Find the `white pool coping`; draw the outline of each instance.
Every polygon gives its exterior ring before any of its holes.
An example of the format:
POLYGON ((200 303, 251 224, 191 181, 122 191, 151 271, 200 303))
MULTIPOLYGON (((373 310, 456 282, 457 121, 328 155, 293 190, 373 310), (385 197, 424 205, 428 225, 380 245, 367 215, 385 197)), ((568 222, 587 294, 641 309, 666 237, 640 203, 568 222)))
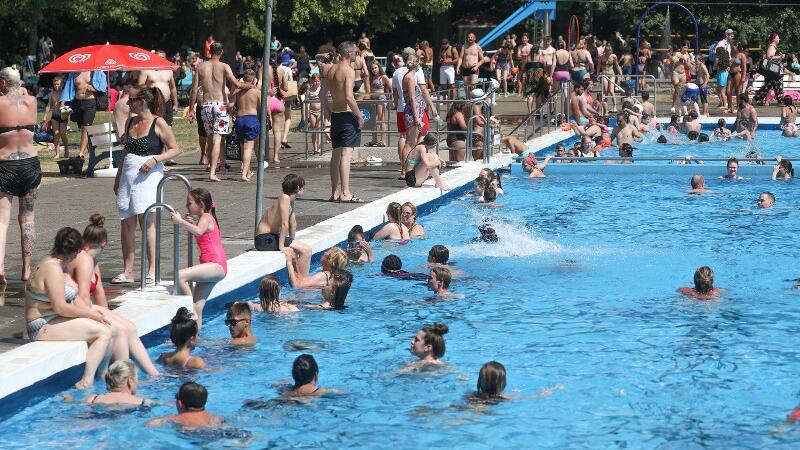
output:
MULTIPOLYGON (((44 342, 38 341, 25 344, 0 355, 0 400, 16 392, 84 362, 87 349, 86 342, 44 342)), ((438 199, 447 193, 433 186, 433 180, 428 180, 422 188, 407 188, 296 232, 296 239, 308 243, 315 254, 326 250, 345 240, 350 229, 357 224, 368 230, 384 223, 384 216, 387 205, 394 201, 401 203, 410 201, 418 207, 438 199)), ((137 326, 140 337, 166 326, 180 305, 191 308, 191 297, 169 295, 164 285, 143 291, 131 291, 116 299, 122 305, 114 311, 130 320, 137 326)), ((265 276, 285 269, 285 259, 282 253, 250 251, 228 260, 228 275, 214 287, 209 297, 209 303, 224 297, 228 294, 265 276)), ((442 174, 443 181, 449 186, 456 189, 471 183, 483 167, 496 168, 509 165, 511 158, 510 152, 492 156, 492 163, 471 162, 442 174)), ((531 146, 546 147, 562 140, 571 134, 557 131, 530 141, 531 146)))

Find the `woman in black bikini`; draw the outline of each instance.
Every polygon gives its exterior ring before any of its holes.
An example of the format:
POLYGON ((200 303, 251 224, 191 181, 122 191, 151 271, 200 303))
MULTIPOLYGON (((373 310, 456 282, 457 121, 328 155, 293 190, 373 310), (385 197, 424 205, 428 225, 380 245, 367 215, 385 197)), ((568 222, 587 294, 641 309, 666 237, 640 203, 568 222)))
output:
POLYGON ((465 117, 463 112, 465 108, 465 102, 454 102, 448 112, 446 117, 447 135, 446 142, 449 149, 449 161, 465 161, 466 153, 467 126, 465 117))
POLYGON ((90 404, 144 406, 152 402, 137 396, 138 380, 136 364, 128 360, 121 360, 115 362, 109 366, 104 378, 109 392, 86 397, 85 402, 90 404))

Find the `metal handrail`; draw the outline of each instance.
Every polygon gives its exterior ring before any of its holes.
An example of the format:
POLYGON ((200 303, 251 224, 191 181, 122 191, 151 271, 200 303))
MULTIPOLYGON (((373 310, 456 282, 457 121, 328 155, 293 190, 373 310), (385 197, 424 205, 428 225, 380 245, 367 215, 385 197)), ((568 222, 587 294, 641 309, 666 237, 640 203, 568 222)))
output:
MULTIPOLYGON (((147 222, 150 214, 153 209, 166 209, 174 214, 176 211, 173 207, 164 203, 158 202, 151 205, 145 210, 143 219, 144 226, 142 227, 141 282, 141 290, 145 290, 146 286, 147 254, 147 222)), ((179 276, 180 264, 179 260, 180 246, 180 230, 178 224, 174 224, 174 249, 173 262, 174 278, 173 295, 179 295, 179 276)), ((160 261, 156 260, 156 266, 158 268, 160 261)))
MULTIPOLYGON (((156 210, 156 227, 155 250, 155 283, 158 284, 161 282, 161 269, 160 265, 161 259, 161 251, 160 247, 161 243, 161 209, 156 210)), ((158 183, 156 193, 156 203, 164 203, 164 185, 171 180, 180 180, 186 187, 189 192, 191 189, 191 183, 185 176, 178 174, 172 173, 164 176, 158 183)), ((193 262, 193 250, 192 241, 193 237, 191 233, 187 232, 187 263, 190 267, 193 262)))
MULTIPOLYGON (((548 112, 551 114, 553 113, 554 101, 555 97, 560 95, 563 91, 562 87, 559 85, 557 89, 549 95, 543 104, 537 108, 533 110, 516 126, 507 134, 510 135, 517 133, 517 131, 525 125, 527 128, 527 123, 533 118, 534 120, 537 116, 541 116, 544 108, 549 107, 551 111, 548 112)), ((525 136, 528 140, 527 132, 525 136)))

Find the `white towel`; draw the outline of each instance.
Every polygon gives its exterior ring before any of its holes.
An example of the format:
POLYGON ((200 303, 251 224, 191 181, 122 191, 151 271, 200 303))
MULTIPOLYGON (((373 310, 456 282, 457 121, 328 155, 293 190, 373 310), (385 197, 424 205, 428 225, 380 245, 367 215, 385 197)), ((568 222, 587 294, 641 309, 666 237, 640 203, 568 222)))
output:
POLYGON ((143 163, 152 158, 152 156, 145 157, 131 154, 126 154, 121 170, 120 181, 117 194, 117 206, 120 220, 144 213, 147 208, 156 202, 156 193, 158 184, 163 177, 164 166, 160 162, 148 173, 138 172, 143 163))

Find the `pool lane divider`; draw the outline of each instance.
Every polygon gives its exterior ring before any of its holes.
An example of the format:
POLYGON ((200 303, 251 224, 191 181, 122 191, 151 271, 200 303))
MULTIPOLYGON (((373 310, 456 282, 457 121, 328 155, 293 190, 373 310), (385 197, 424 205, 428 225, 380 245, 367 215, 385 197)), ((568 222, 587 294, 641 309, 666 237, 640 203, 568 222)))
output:
MULTIPOLYGON (((87 350, 86 342, 38 341, 25 344, 0 355, 0 420, 29 405, 70 388, 80 377, 87 350)), ((433 186, 433 180, 429 180, 420 188, 406 188, 297 232, 296 239, 308 243, 314 251, 313 261, 318 261, 322 253, 331 247, 342 245, 353 225, 361 225, 366 231, 378 229, 385 223, 385 209, 390 202, 413 202, 422 215, 431 212, 469 189, 481 169, 485 167, 496 169, 510 165, 511 153, 494 155, 490 164, 471 162, 442 174, 442 180, 453 189, 445 192, 433 186)), ((282 253, 249 251, 228 260, 228 275, 214 287, 207 302, 204 313, 211 317, 229 302, 255 296, 261 277, 270 274, 276 274, 286 281, 285 258, 282 253)), ((190 296, 175 296, 168 293, 169 283, 158 286, 128 292, 112 301, 121 305, 114 311, 134 322, 146 345, 162 342, 166 335, 166 327, 177 309, 182 306, 191 308, 192 302, 190 296)), ((564 139, 568 133, 557 131, 533 140, 528 144, 546 147, 564 139)))

